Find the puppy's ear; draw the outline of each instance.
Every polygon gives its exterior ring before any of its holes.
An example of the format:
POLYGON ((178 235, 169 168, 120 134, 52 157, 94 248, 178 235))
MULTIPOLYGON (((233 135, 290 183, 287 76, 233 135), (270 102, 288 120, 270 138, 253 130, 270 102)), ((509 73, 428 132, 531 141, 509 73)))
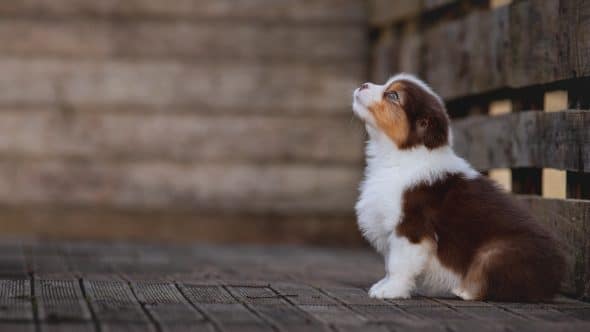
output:
POLYGON ((429 149, 433 149, 441 146, 446 144, 448 140, 448 119, 444 115, 440 114, 432 114, 418 120, 417 124, 419 132, 422 134, 423 141, 425 146, 429 149))

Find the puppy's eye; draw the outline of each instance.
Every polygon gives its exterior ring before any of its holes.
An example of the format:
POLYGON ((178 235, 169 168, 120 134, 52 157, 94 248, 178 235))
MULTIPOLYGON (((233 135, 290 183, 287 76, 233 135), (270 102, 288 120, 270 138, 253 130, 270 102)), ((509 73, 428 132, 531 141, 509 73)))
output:
POLYGON ((398 102, 399 100, 399 94, 397 92, 393 91, 385 93, 385 97, 386 99, 392 102, 398 102))

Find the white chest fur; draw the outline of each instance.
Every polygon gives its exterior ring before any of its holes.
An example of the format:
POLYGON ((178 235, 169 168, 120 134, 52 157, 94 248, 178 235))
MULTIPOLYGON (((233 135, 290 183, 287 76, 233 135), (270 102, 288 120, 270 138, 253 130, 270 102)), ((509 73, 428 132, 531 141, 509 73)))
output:
POLYGON ((387 240, 391 235, 402 216, 402 194, 409 184, 405 177, 404 170, 400 167, 396 165, 383 165, 376 163, 367 165, 365 172, 365 178, 360 187, 360 195, 356 207, 358 225, 364 237, 374 246, 376 250, 382 254, 386 252, 387 248, 387 240))
POLYGON ((478 175, 464 160, 456 156, 451 148, 447 146, 432 150, 428 150, 424 146, 406 150, 400 150, 387 138, 373 132, 366 148, 367 160, 367 166, 365 170, 365 177, 360 187, 360 195, 356 205, 357 221, 360 229, 365 238, 382 254, 387 252, 389 239, 394 234, 396 225, 403 219, 403 195, 406 190, 420 183, 432 183, 450 173, 460 173, 471 179, 478 175))

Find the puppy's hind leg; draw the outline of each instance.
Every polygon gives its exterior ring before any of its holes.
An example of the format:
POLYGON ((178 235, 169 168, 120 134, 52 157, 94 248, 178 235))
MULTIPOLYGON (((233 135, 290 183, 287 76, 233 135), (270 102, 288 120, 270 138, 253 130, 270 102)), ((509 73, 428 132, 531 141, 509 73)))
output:
POLYGON ((476 291, 471 291, 466 288, 462 287, 458 287, 458 288, 452 290, 452 293, 456 296, 464 300, 468 301, 479 300, 478 295, 477 297, 478 292, 476 291))
POLYGON ((458 297, 464 300, 470 301, 475 300, 481 300, 483 296, 485 288, 486 282, 486 269, 484 265, 479 262, 477 262, 470 267, 468 272, 458 287, 454 289, 452 289, 452 293, 458 297))
POLYGON ((488 292, 488 284, 490 276, 497 260, 501 258, 503 251, 502 247, 500 243, 494 243, 480 249, 472 263, 469 267, 468 271, 458 288, 452 290, 453 294, 465 300, 483 300, 488 292))

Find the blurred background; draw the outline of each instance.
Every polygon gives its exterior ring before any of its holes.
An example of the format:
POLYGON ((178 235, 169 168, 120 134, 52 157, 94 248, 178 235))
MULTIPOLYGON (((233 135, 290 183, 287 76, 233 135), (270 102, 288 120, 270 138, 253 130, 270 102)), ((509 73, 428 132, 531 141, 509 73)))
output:
POLYGON ((585 251, 576 258, 588 263, 590 250, 587 203, 580 201, 590 199, 590 137, 586 129, 590 124, 590 79, 590 1, 578 0, 79 0, 20 0, 0 2, 0 225, 3 235, 51 238, 272 243, 302 243, 344 246, 364 245, 355 224, 353 208, 363 167, 364 128, 352 118, 351 91, 365 80, 382 82, 395 72, 406 71, 423 77, 445 100, 454 123, 455 145, 458 153, 523 200, 538 217, 585 251))
POLYGON ((0 228, 3 234, 66 238, 131 239, 176 241, 203 240, 217 242, 303 242, 327 244, 360 244, 352 212, 362 167, 362 129, 351 122, 351 91, 366 79, 368 46, 367 2, 359 0, 21 0, 0 2, 0 228))

